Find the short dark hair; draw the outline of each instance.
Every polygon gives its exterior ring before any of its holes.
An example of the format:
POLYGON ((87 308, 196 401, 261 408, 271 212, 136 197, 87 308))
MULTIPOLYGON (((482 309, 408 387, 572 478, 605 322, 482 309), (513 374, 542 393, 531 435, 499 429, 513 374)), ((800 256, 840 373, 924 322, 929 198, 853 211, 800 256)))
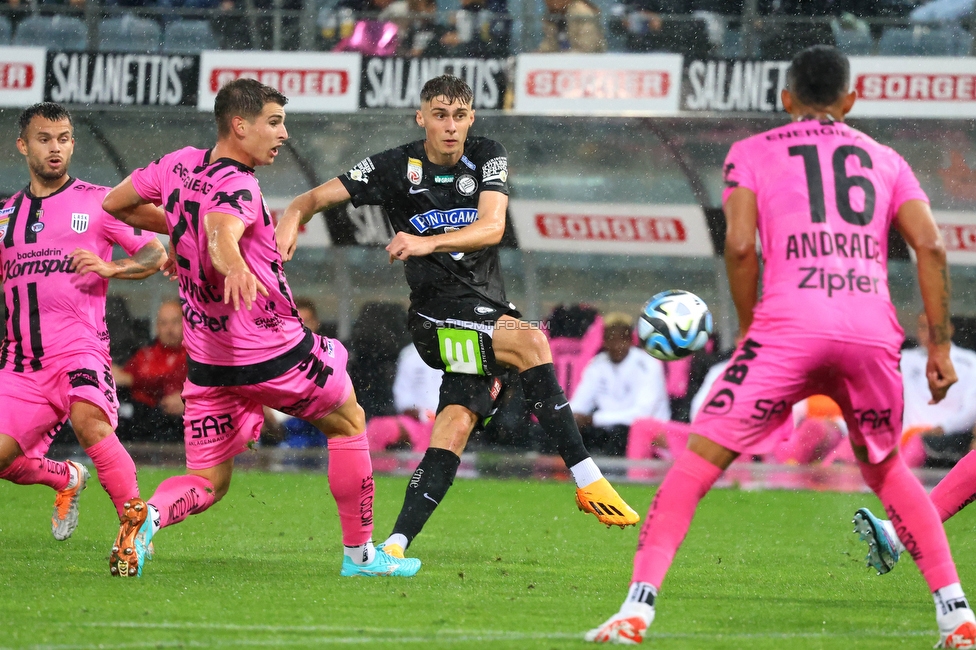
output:
POLYGON ((52 121, 59 121, 67 119, 73 129, 73 121, 69 112, 60 104, 53 102, 36 103, 26 108, 21 114, 19 120, 20 138, 24 138, 28 127, 34 117, 39 116, 52 121))
POLYGON ((462 104, 472 104, 473 98, 473 92, 466 82, 454 75, 442 75, 426 81, 421 91, 420 98, 422 103, 427 103, 438 97, 443 97, 449 105, 459 100, 462 104))
POLYGON ((297 309, 305 309, 309 310, 314 318, 318 320, 317 308, 313 300, 305 297, 295 297, 294 302, 297 309))
POLYGON ((238 116, 250 121, 254 120, 264 109, 266 103, 274 103, 285 106, 289 100, 283 94, 271 87, 252 79, 241 78, 225 84, 217 93, 214 104, 214 112, 219 138, 230 134, 232 117, 238 116))
POLYGON ((833 104, 849 91, 850 77, 850 64, 846 56, 835 47, 826 45, 815 45, 801 51, 793 57, 787 76, 787 86, 797 99, 804 104, 813 108, 823 108, 833 104))

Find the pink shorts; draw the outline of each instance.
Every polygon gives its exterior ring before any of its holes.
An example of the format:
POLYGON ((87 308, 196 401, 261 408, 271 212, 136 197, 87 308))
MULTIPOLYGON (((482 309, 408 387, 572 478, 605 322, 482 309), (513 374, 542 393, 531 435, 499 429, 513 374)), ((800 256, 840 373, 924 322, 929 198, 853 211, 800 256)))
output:
POLYGON ((81 401, 89 402, 99 408, 107 417, 113 429, 117 427, 117 399, 108 354, 84 353, 58 356, 43 356, 41 369, 37 371, 14 372, 10 363, 0 371, 0 432, 15 439, 27 457, 42 457, 46 453, 57 430, 70 413, 71 404, 81 401))
POLYGON ((243 452, 258 440, 264 419, 263 405, 308 421, 317 420, 334 411, 346 401, 352 392, 352 383, 346 371, 348 353, 339 341, 314 335, 314 345, 308 357, 290 370, 273 379, 256 384, 223 387, 199 386, 187 379, 182 394, 186 406, 184 416, 184 432, 187 468, 196 470, 214 467, 243 452))
POLYGON ((902 379, 899 370, 899 351, 897 346, 877 347, 810 337, 798 338, 750 332, 749 336, 740 343, 723 375, 712 388, 704 405, 693 422, 692 430, 729 449, 748 455, 759 455, 772 452, 789 428, 780 426, 792 413, 792 405, 813 394, 827 395, 840 406, 847 424, 851 443, 866 446, 871 463, 879 462, 898 446, 901 432, 903 409, 902 379))

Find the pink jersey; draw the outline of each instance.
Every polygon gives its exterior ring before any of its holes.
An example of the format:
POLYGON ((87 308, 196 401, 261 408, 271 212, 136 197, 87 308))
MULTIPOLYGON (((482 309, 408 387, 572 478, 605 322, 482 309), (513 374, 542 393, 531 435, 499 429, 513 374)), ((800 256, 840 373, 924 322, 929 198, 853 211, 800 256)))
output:
POLYGON ((887 265, 888 231, 900 206, 909 199, 928 201, 909 165, 895 152, 844 123, 809 121, 791 123, 734 143, 724 164, 725 189, 723 202, 737 186, 754 191, 758 205, 758 228, 764 264, 762 297, 754 312, 754 326, 768 332, 878 345, 898 345, 904 337, 889 296, 887 265))
POLYGON ((35 372, 43 367, 45 356, 86 353, 97 350, 109 355, 109 336, 106 325, 105 310, 108 281, 92 273, 82 276, 70 271, 70 254, 77 248, 85 249, 106 260, 112 260, 113 244, 119 244, 130 256, 153 240, 155 235, 132 229, 103 211, 101 205, 109 189, 72 178, 53 195, 37 198, 26 188, 0 204, 0 274, 8 316, 4 341, 0 353, 0 369, 9 366, 17 373, 29 368, 35 372))
POLYGON ((283 373, 306 358, 313 346, 292 299, 275 241, 274 226, 252 169, 230 159, 210 160, 211 151, 187 147, 171 153, 132 174, 133 187, 143 199, 164 206, 167 224, 175 248, 184 321, 184 343, 190 360, 188 377, 197 385, 206 386, 254 384, 268 380, 283 373), (250 310, 223 303, 224 277, 213 266, 202 221, 208 213, 227 214, 241 219, 247 228, 239 243, 241 254, 251 270, 269 292, 268 297, 258 295, 250 310))

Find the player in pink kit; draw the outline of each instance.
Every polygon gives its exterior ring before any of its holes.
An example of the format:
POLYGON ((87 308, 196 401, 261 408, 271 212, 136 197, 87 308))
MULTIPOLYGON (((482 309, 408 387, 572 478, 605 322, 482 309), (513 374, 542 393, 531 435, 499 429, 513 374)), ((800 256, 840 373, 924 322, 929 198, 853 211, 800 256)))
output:
POLYGON ((205 511, 228 491, 235 458, 259 438, 265 405, 311 422, 329 438, 329 485, 338 507, 345 552, 341 573, 345 576, 413 576, 421 566, 418 559, 399 560, 375 549, 371 541, 374 486, 363 411, 358 404, 346 368, 347 352, 340 342, 318 336, 304 327, 288 286, 276 244, 273 223, 252 168, 272 164, 287 134, 284 124, 286 96, 254 80, 241 79, 223 86, 214 102, 219 141, 210 151, 188 147, 173 152, 135 172, 105 198, 104 208, 125 221, 136 207, 146 204, 164 205, 165 227, 171 237, 183 308, 185 344, 190 366, 183 392, 187 474, 164 480, 149 501, 130 500, 109 562, 113 576, 141 576, 152 538, 159 529, 205 511))
POLYGON ((74 461, 56 462, 44 457, 57 430, 68 417, 80 443, 95 464, 99 479, 121 515, 126 500, 139 495, 134 463, 116 437, 117 407, 114 382, 110 373, 109 338, 105 318, 108 278, 139 279, 156 273, 167 254, 152 233, 142 233, 115 220, 100 207, 109 189, 71 177, 67 174, 74 148, 72 116, 59 104, 43 103, 26 108, 20 116, 20 134, 16 145, 28 164, 30 184, 0 205, 0 275, 8 317, 0 357, 0 478, 22 485, 43 484, 57 491, 51 532, 58 541, 69 538, 78 524, 78 498, 88 479, 88 469, 74 461), (132 257, 112 262, 112 246, 121 245, 132 257))
POLYGON ((619 612, 585 636, 590 642, 639 643, 654 617, 654 602, 669 567, 691 523, 697 504, 736 456, 767 453, 778 442, 774 434, 797 401, 816 393, 828 395, 842 408, 861 473, 898 527, 900 537, 911 539, 912 554, 935 599, 941 647, 970 647, 976 640, 976 620, 963 593, 942 525, 924 490, 898 454, 903 398, 898 363, 903 333, 896 320, 887 285, 887 234, 893 225, 915 250, 922 295, 931 331, 928 376, 934 400, 940 400, 956 378, 949 356, 949 285, 944 246, 923 193, 911 169, 898 154, 841 122, 854 104, 848 59, 833 47, 817 46, 799 52, 792 62, 781 99, 793 122, 733 144, 724 165, 727 232, 725 254, 732 294, 743 335, 729 365, 694 422, 687 449, 677 459, 656 494, 639 537, 630 590, 619 612), (759 262, 755 245, 757 228, 764 260, 763 297, 758 299, 759 262))

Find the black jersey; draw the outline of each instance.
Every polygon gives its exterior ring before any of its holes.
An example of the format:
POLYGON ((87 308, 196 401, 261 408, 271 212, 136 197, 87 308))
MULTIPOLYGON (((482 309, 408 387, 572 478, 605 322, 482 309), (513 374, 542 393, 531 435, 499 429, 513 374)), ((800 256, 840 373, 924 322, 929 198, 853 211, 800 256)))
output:
MULTIPOLYGON (((453 168, 436 165, 427 160, 422 140, 391 149, 365 159, 339 178, 351 196, 353 206, 377 205, 384 207, 394 231, 421 236, 430 236, 459 229, 474 222, 478 217, 477 204, 482 191, 494 191, 508 194, 507 152, 500 143, 481 137, 468 137, 464 145, 464 154, 453 168)), ((497 246, 490 246, 477 251, 464 253, 436 253, 426 256, 409 257, 405 263, 406 278, 411 290, 411 303, 416 306, 438 298, 472 298, 485 300, 505 310, 515 308, 506 300, 497 246)))

